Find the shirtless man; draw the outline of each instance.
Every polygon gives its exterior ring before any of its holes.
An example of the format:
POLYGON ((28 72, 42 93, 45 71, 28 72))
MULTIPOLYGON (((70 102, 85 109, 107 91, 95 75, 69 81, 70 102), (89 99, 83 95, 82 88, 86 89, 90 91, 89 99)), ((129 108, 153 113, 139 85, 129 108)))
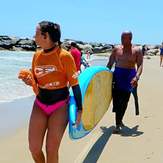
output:
POLYGON ((122 33, 121 38, 122 45, 119 46, 114 48, 108 62, 107 66, 110 70, 112 67, 114 63, 115 65, 115 69, 113 75, 113 93, 112 91, 113 97, 113 112, 115 112, 116 129, 112 132, 114 133, 119 133, 122 126, 123 127, 124 125, 122 121, 128 104, 128 103, 132 89, 132 88, 137 87, 138 81, 142 72, 143 66, 143 56, 142 51, 138 48, 133 46, 131 42, 132 40, 132 33, 128 31, 122 33))

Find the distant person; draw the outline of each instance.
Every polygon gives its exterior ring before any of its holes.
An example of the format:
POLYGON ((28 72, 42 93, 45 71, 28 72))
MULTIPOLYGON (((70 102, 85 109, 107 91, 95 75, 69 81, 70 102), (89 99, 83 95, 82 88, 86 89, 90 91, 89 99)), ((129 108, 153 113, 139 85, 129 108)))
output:
POLYGON ((33 86, 33 89, 36 95, 30 119, 29 128, 29 146, 33 159, 35 163, 58 163, 59 158, 58 153, 61 141, 67 125, 68 121, 68 112, 69 94, 69 90, 68 85, 71 86, 73 91, 78 110, 77 118, 76 122, 77 126, 80 122, 82 110, 82 102, 81 91, 78 83, 76 66, 73 58, 69 52, 61 48, 60 41, 61 33, 59 25, 55 23, 47 21, 42 21, 37 25, 36 29, 35 38, 36 44, 43 49, 36 51, 33 58, 32 65, 32 69, 30 72, 22 70, 19 74, 19 78, 23 80, 27 85, 33 86), (44 139, 46 144, 46 158, 42 150, 44 139))
POLYGON ((162 63, 163 59, 163 42, 160 48, 160 67, 163 67, 162 63))
POLYGON ((88 49, 86 52, 86 58, 89 59, 90 59, 90 53, 88 49))
POLYGON ((70 52, 74 59, 76 66, 78 72, 80 72, 81 60, 81 51, 77 48, 77 44, 75 42, 71 42, 71 45, 70 52))
POLYGON ((146 45, 143 45, 142 48, 142 53, 144 57, 146 53, 146 45))
POLYGON ((124 126, 123 122, 123 118, 127 107, 131 92, 133 88, 137 87, 138 83, 138 81, 142 72, 143 66, 143 56, 142 51, 138 48, 133 46, 131 42, 132 40, 132 33, 128 31, 122 33, 121 38, 122 45, 119 46, 114 48, 109 59, 107 66, 110 70, 112 67, 114 63, 115 65, 115 69, 113 75, 113 93, 112 91, 113 99, 113 112, 115 112, 115 117, 116 127, 113 131, 113 133, 119 133, 121 128, 124 126))
POLYGON ((87 60, 86 60, 84 56, 82 56, 81 59, 81 65, 83 65, 85 69, 88 67, 90 67, 90 65, 87 60))

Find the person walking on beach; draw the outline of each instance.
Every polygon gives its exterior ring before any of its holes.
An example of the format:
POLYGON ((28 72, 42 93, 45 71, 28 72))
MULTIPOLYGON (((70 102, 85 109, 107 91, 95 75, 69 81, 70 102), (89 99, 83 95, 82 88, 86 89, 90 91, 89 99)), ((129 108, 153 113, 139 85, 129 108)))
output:
POLYGON ((123 127, 124 126, 123 121, 122 122, 127 107, 131 92, 135 86, 136 87, 137 87, 138 81, 142 72, 143 66, 143 57, 142 50, 138 48, 133 46, 131 42, 132 40, 132 34, 130 31, 126 31, 121 34, 121 39, 122 45, 119 46, 114 48, 109 59, 107 66, 110 70, 112 67, 114 63, 115 65, 115 69, 113 73, 113 93, 112 91, 113 97, 113 112, 115 112, 115 118, 116 126, 114 130, 113 129, 113 133, 119 133, 122 126, 123 127))
POLYGON ((76 66, 78 72, 80 72, 81 60, 81 53, 79 49, 78 50, 77 46, 75 42, 71 42, 71 45, 70 52, 74 59, 76 66))
POLYGON ((33 108, 30 119, 29 128, 29 147, 33 158, 36 163, 59 163, 58 153, 59 147, 68 122, 68 112, 67 108, 69 100, 69 90, 68 86, 71 86, 73 91, 77 106, 78 112, 76 123, 78 125, 81 119, 82 107, 81 91, 78 83, 76 66, 73 58, 69 52, 61 48, 60 43, 61 45, 60 39, 61 35, 60 26, 55 23, 47 21, 43 21, 37 24, 36 30, 35 37, 36 44, 42 48, 42 50, 36 51, 33 58, 31 74, 27 75, 23 75, 25 74, 23 70, 19 73, 19 78, 23 80, 27 85, 33 86, 36 94, 36 98, 34 102, 33 108), (42 150, 44 138, 46 143, 46 158, 42 150))
POLYGON ((163 41, 162 44, 160 48, 160 67, 163 67, 162 63, 163 59, 163 41))
POLYGON ((90 53, 88 49, 86 52, 86 58, 89 59, 90 59, 90 53))
POLYGON ((142 53, 144 57, 146 53, 146 45, 143 45, 142 48, 142 53))

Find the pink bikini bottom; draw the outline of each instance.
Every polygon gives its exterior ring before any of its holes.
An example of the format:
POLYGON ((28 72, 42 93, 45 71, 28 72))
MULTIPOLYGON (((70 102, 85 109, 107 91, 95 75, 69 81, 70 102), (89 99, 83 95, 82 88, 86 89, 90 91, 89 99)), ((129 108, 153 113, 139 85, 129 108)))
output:
POLYGON ((40 109, 44 111, 44 113, 48 114, 46 115, 51 115, 54 111, 62 107, 67 104, 68 104, 69 100, 69 96, 67 99, 60 101, 59 101, 55 103, 50 105, 44 104, 41 102, 36 98, 35 100, 35 104, 38 106, 39 106, 40 109))

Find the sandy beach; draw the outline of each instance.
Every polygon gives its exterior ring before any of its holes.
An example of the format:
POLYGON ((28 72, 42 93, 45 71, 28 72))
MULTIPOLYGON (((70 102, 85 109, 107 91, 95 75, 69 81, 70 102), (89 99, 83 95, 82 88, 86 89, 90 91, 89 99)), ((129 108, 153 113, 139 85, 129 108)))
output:
MULTIPOLYGON (((120 134, 112 134, 112 130, 114 127, 114 115, 111 111, 113 105, 111 104, 108 111, 94 130, 87 136, 79 140, 73 141, 69 139, 68 132, 66 131, 60 149, 60 163, 135 163, 162 163, 163 159, 162 155, 163 139, 162 116, 163 112, 162 108, 163 86, 162 87, 163 77, 163 68, 159 68, 159 57, 157 56, 150 59, 144 59, 144 68, 143 73, 139 82, 138 94, 139 96, 140 112, 140 116, 135 116, 135 110, 133 96, 130 97, 129 105, 124 118, 125 126, 120 134)), ((15 130, 0 135, 0 163, 31 163, 33 162, 30 154, 28 150, 28 143, 27 139, 28 121, 32 105, 33 96, 28 99, 6 104, 0 104, 0 129, 4 130, 12 125, 16 125, 17 126, 15 130), (4 109, 9 110, 4 112, 4 109), (13 109, 12 113, 10 109, 13 109)))

